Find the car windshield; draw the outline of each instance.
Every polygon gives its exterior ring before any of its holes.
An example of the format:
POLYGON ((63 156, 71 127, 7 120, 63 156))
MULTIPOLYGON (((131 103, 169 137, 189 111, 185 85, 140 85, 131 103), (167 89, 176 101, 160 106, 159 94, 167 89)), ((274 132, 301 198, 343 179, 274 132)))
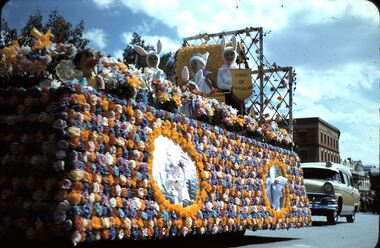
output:
POLYGON ((312 168, 303 168, 304 178, 307 179, 320 179, 325 180, 340 181, 339 173, 333 170, 326 169, 312 168))

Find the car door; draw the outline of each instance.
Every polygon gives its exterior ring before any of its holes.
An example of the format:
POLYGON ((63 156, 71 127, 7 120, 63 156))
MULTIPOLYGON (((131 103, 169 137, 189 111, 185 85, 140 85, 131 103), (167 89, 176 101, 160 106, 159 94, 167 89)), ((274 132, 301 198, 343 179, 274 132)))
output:
POLYGON ((343 178, 344 184, 342 188, 340 189, 342 190, 343 202, 341 215, 348 215, 352 213, 354 209, 354 198, 356 197, 355 192, 355 191, 352 187, 349 177, 349 175, 347 175, 347 173, 340 171, 341 177, 343 178))

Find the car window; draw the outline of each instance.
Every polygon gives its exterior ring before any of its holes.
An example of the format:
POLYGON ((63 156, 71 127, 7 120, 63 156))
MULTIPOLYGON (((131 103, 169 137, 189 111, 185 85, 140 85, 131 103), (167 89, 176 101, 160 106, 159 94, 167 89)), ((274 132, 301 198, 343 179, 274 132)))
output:
POLYGON ((350 186, 350 182, 349 177, 346 173, 343 172, 342 174, 344 179, 344 183, 348 186, 350 186))
POLYGON ((335 181, 340 182, 341 180, 339 173, 333 170, 328 169, 310 168, 303 168, 304 178, 307 179, 318 179, 335 181))

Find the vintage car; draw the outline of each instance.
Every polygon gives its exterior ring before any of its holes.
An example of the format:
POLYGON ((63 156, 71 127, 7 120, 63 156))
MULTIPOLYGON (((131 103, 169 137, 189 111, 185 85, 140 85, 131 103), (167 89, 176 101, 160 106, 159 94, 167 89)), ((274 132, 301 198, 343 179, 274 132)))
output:
POLYGON ((360 195, 358 189, 353 187, 353 183, 352 176, 348 168, 340 164, 328 162, 326 163, 302 163, 301 165, 304 175, 304 182, 309 200, 309 206, 312 212, 312 215, 326 216, 329 224, 335 225, 338 220, 338 216, 346 216, 347 222, 353 223, 355 219, 355 214, 359 208, 359 203, 360 195))

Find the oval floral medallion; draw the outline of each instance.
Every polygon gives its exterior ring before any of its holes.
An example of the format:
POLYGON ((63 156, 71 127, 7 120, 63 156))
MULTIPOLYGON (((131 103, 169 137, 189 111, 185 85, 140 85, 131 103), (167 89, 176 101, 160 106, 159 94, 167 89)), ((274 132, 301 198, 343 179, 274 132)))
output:
POLYGON ((171 204, 177 204, 183 207, 189 206, 195 203, 199 187, 199 180, 197 176, 197 170, 194 162, 186 152, 176 143, 164 136, 160 135, 154 139, 154 146, 152 172, 154 178, 161 192, 171 204))
POLYGON ((207 190, 211 188, 206 179, 199 176, 203 173, 204 175, 202 158, 194 147, 192 141, 187 139, 175 130, 171 128, 170 123, 166 123, 165 125, 159 128, 155 128, 149 137, 148 144, 149 159, 148 160, 150 175, 150 182, 155 198, 161 209, 172 211, 176 211, 180 216, 189 217, 187 216, 195 217, 200 210, 205 200, 207 194, 207 190))
POLYGON ((286 165, 275 158, 274 160, 270 160, 264 167, 262 175, 262 178, 264 185, 265 190, 263 195, 264 201, 268 211, 272 212, 274 217, 273 222, 277 223, 278 219, 284 218, 285 214, 291 210, 290 201, 289 184, 288 179, 286 173, 286 165))

